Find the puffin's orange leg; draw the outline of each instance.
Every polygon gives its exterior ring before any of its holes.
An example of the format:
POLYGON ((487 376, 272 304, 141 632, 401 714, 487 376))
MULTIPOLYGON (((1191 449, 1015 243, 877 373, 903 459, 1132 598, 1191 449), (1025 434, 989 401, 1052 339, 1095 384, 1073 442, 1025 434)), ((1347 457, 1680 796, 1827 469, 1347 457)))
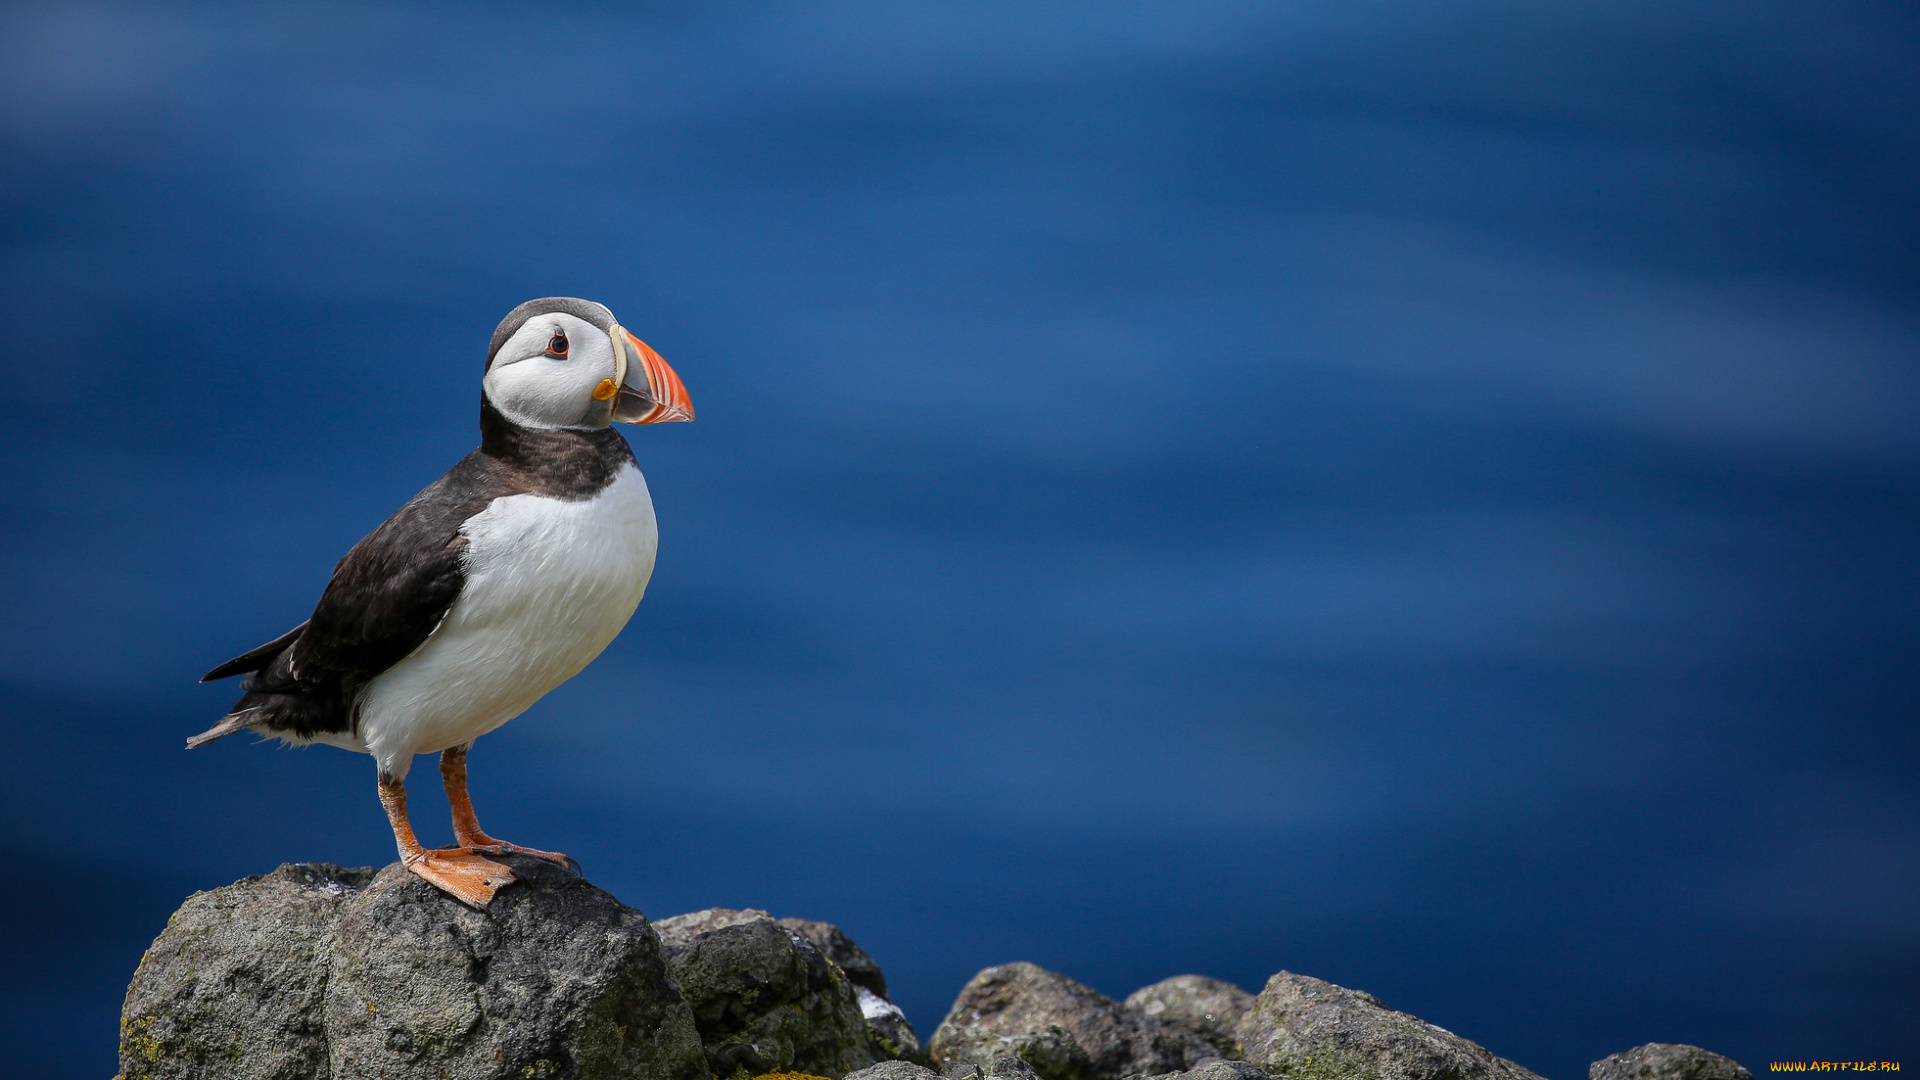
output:
POLYGON ((467 789, 466 755, 472 743, 449 748, 441 752, 440 768, 451 810, 456 841, 463 848, 497 854, 516 853, 539 857, 577 870, 577 863, 564 854, 528 848, 492 838, 480 828, 467 789))
POLYGON ((380 797, 393 829, 400 857, 410 870, 446 892, 476 907, 485 907, 501 886, 516 880, 510 869, 468 850, 425 850, 418 842, 407 818, 405 784, 382 774, 379 780, 380 797))

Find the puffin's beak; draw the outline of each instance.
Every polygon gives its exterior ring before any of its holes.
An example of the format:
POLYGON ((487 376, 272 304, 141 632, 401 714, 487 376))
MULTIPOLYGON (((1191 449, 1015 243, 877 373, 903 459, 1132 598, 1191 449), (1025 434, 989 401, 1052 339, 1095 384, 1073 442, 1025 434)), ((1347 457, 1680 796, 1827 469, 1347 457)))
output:
POLYGON ((611 416, 614 421, 637 424, 695 420, 693 410, 684 385, 676 373, 655 351, 615 323, 609 332, 617 362, 618 396, 611 416))

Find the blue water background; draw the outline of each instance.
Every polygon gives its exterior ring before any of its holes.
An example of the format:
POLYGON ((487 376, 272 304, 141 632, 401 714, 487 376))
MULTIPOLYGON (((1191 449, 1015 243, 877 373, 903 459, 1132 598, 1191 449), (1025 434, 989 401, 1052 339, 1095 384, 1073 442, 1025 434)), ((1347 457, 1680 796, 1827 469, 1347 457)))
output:
MULTIPOLYGON (((0 283, 7 301, 0 544, 0 810, 13 882, 0 892, 0 1037, 21 1077, 111 1075, 120 996, 143 948, 186 894, 301 859, 377 865, 393 858, 366 757, 233 740, 185 753, 235 693, 196 676, 303 619, 341 552, 471 447, 486 338, 515 302, 552 293, 600 299, 683 374, 700 422, 630 431, 661 517, 660 567, 634 623, 593 667, 474 750, 474 791, 491 832, 577 856, 594 880, 654 917, 720 904, 836 921, 874 953, 923 1038, 975 970, 1025 958, 1119 996, 1166 975, 1199 971, 1255 988, 1281 968, 1364 989, 1557 1080, 1642 1041, 1697 1042, 1761 1069, 1777 1058, 1920 1061, 1920 92, 1920 24, 1909 5, 1869 2, 1107 3, 8 5, 0 17, 0 283)), ((448 839, 431 769, 415 772, 415 812, 429 841, 448 839)))

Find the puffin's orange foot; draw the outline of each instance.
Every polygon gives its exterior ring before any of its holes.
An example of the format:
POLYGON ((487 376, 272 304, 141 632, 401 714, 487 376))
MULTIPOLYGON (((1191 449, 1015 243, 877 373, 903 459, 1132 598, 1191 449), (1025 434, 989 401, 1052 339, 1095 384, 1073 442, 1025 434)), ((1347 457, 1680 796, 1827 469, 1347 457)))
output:
POLYGON ((467 845, 473 851, 499 855, 508 854, 519 854, 536 857, 553 862, 569 869, 576 873, 580 872, 579 863, 565 854, 528 848, 503 841, 488 839, 467 845))
POLYGON ((434 849, 423 851, 419 857, 408 861, 409 869, 447 893, 477 908, 485 908, 499 888, 517 879, 508 867, 484 858, 474 851, 461 849, 434 849))

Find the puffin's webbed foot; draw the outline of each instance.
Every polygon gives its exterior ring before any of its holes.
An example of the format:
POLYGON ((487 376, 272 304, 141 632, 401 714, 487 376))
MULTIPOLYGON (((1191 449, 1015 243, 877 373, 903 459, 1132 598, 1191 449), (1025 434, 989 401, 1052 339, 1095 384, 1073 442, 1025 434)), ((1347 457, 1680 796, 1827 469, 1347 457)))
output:
POLYGON ((521 854, 540 858, 560 865, 577 874, 581 872, 579 864, 567 855, 517 845, 491 837, 480 828, 467 789, 466 757, 471 744, 465 744, 441 751, 440 767, 453 818, 453 824, 456 841, 463 849, 494 854, 521 854))
POLYGON ((393 830, 399 855, 408 869, 449 894, 473 906, 484 908, 500 888, 517 879, 508 867, 486 859, 469 849, 424 849, 416 839, 406 813, 406 794, 402 781, 383 772, 379 776, 379 794, 393 830))
POLYGON ((473 851, 499 855, 506 854, 521 854, 540 858, 560 865, 577 874, 582 873, 576 860, 565 854, 533 849, 494 839, 482 832, 456 838, 462 847, 473 851))
POLYGON ((458 849, 428 849, 404 860, 411 871, 451 895, 475 907, 484 908, 500 888, 517 879, 509 867, 487 859, 473 851, 458 849))

